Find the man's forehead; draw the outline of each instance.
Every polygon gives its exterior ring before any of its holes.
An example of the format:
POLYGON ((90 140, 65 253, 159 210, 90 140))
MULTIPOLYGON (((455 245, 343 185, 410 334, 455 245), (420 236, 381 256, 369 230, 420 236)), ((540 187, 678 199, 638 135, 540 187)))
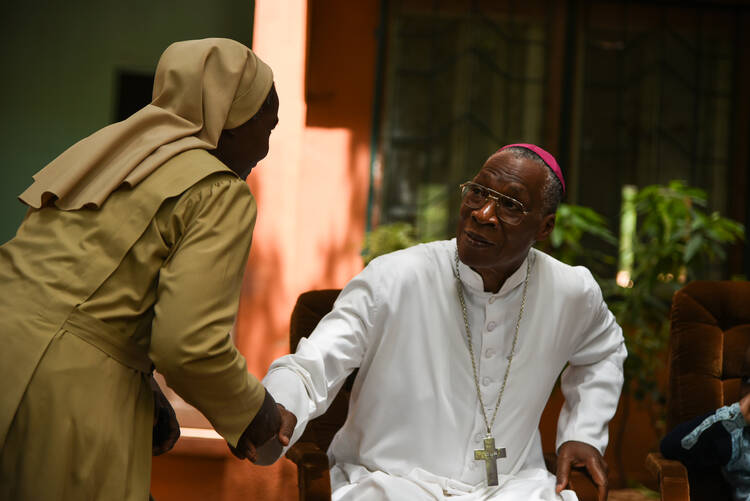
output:
POLYGON ((474 179, 477 180, 483 179, 507 183, 518 183, 526 186, 533 182, 535 175, 535 167, 536 163, 528 159, 521 157, 517 157, 508 152, 500 152, 490 156, 483 166, 476 175, 474 179))

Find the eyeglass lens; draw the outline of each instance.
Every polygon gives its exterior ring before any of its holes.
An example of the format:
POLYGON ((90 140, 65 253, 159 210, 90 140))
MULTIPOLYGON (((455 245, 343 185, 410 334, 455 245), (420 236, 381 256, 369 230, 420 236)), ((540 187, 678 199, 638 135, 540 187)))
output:
POLYGON ((467 207, 474 209, 478 209, 484 206, 491 197, 495 202, 495 209, 497 217, 503 221, 510 224, 518 224, 523 217, 525 211, 523 207, 516 201, 511 198, 498 193, 497 195, 492 194, 482 186, 471 183, 462 186, 463 202, 467 207))

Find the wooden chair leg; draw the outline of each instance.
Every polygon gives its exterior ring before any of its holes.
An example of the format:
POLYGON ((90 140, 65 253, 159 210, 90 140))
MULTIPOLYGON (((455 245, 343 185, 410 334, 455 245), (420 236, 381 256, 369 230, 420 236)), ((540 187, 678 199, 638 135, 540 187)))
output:
POLYGON ((296 443, 285 455, 298 466, 298 477, 299 501, 330 501, 331 497, 331 491, 329 467, 327 455, 315 444, 310 442, 296 443))

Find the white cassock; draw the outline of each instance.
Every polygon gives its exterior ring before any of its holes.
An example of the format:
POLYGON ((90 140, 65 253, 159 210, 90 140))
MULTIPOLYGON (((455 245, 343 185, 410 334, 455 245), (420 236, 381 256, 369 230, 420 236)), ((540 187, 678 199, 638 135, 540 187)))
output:
MULTIPOLYGON (((487 488, 485 462, 474 460, 474 450, 482 448, 486 430, 477 397, 454 272, 455 239, 424 244, 376 258, 342 290, 331 313, 324 317, 308 339, 301 339, 296 353, 275 360, 263 382, 275 399, 298 417, 292 443, 298 439, 309 420, 325 412, 350 372, 359 367, 351 396, 348 417, 329 448, 333 499, 380 500, 560 500, 554 492, 555 477, 545 469, 538 429, 540 417, 560 372, 566 367, 560 384, 566 401, 558 421, 557 447, 567 440, 585 441, 603 453, 608 440, 608 423, 616 409, 623 380, 622 368, 626 353, 622 333, 590 272, 585 267, 570 267, 535 249, 530 250, 531 267, 526 303, 512 366, 498 415, 491 432, 498 448, 506 448, 507 458, 498 460, 499 486, 487 488)), ((525 261, 496 294, 484 292, 482 277, 460 262, 480 387, 490 420, 508 363, 521 301, 527 265, 525 261)), ((562 500, 576 500, 573 491, 563 491, 562 500)))

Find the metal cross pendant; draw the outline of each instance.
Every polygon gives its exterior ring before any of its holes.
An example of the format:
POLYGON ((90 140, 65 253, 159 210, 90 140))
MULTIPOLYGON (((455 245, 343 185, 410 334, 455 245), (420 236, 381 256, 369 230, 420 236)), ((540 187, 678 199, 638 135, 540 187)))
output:
POLYGON ((498 485, 497 460, 507 457, 505 448, 496 449, 494 438, 490 435, 484 438, 484 449, 474 450, 475 460, 484 460, 485 462, 487 478, 487 486, 493 486, 498 485))

